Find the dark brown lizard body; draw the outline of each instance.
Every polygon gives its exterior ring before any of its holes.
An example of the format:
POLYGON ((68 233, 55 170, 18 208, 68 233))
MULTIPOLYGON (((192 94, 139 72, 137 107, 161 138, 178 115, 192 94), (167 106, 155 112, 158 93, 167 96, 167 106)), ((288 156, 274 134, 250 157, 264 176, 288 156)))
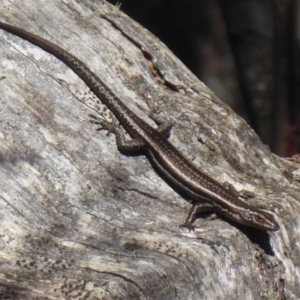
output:
POLYGON ((0 22, 0 28, 18 36, 36 45, 55 56, 62 61, 74 71, 89 87, 96 95, 110 110, 134 140, 130 143, 125 143, 118 130, 113 130, 117 138, 117 144, 119 149, 132 150, 144 150, 152 162, 168 179, 192 198, 195 202, 184 225, 190 228, 198 213, 205 211, 215 211, 239 223, 264 230, 278 230, 279 226, 271 214, 253 207, 242 201, 233 193, 198 169, 190 162, 166 139, 165 135, 170 128, 167 126, 162 126, 155 129, 149 125, 134 113, 107 87, 103 81, 92 72, 78 59, 60 47, 40 37, 10 25, 0 22))

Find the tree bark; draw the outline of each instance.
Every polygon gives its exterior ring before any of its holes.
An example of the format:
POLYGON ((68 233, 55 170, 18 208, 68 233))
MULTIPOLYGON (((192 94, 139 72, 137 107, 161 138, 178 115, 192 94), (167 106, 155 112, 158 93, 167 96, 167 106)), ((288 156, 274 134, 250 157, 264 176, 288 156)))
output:
MULTIPOLYGON (((292 173, 298 166, 273 155, 248 125, 225 105, 206 87, 155 37, 116 8, 103 1, 38 1, 13 1, 2 3, 1 21, 20 27, 56 43, 80 59, 108 85, 132 110, 152 124, 146 113, 149 103, 160 111, 162 117, 174 123, 170 141, 199 168, 222 184, 230 183, 236 190, 252 192, 255 196, 246 200, 254 206, 274 212, 281 227, 278 232, 267 233, 235 224, 224 218, 198 218, 194 233, 178 226, 184 221, 191 205, 156 173, 145 156, 126 156, 118 152, 114 136, 96 132, 96 126, 90 123, 88 115, 95 112, 92 104, 95 97, 78 76, 59 60, 37 47, 0 29, 1 157, 0 186, 0 299, 280 299, 296 299, 300 298, 299 269, 299 182, 295 181, 292 173)), ((103 114, 108 115, 104 105, 103 114)))

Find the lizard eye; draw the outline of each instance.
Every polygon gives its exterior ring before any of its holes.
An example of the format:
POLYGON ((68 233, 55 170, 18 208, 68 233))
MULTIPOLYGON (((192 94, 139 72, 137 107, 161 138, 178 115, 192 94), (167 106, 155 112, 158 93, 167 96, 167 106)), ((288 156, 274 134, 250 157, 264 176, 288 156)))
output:
POLYGON ((256 216, 255 217, 255 221, 258 223, 264 223, 264 222, 263 218, 258 215, 256 216))

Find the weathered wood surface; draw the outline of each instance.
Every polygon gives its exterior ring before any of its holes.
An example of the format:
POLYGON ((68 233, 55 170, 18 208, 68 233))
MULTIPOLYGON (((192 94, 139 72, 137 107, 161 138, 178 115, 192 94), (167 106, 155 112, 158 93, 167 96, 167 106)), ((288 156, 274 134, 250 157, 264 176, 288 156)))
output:
POLYGON ((187 157, 221 183, 230 183, 238 190, 246 190, 255 194, 255 198, 246 200, 256 206, 264 207, 274 212, 281 227, 280 231, 268 234, 233 224, 222 218, 201 218, 196 221, 197 229, 192 233, 180 227, 191 205, 156 174, 145 156, 124 156, 117 151, 114 136, 96 132, 95 125, 89 123, 88 115, 94 111, 80 101, 88 97, 93 101, 94 97, 83 82, 64 64, 44 51, 19 38, 0 30, 0 96, 1 112, 0 135, 1 139, 0 202, 0 299, 288 299, 300 299, 299 205, 299 182, 292 180, 292 172, 298 166, 274 156, 242 119, 237 116, 187 70, 160 41, 117 9, 102 1, 14 1, 1 1, 0 20, 20 27, 57 43, 79 58, 105 81, 130 108, 153 124, 149 118, 137 105, 147 110, 146 100, 157 106, 163 117, 175 123, 170 139, 187 157))

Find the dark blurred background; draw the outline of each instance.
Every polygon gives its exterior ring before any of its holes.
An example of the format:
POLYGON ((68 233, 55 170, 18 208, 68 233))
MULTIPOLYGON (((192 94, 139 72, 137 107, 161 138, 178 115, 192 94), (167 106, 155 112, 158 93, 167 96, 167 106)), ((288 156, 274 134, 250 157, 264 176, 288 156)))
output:
POLYGON ((300 5, 298 0, 184 0, 124 0, 120 3, 116 0, 109 0, 114 5, 121 4, 121 10, 145 27, 162 40, 186 65, 191 71, 235 111, 245 119, 272 151, 282 156, 289 156, 300 151, 300 53, 299 49, 300 35, 300 5))

